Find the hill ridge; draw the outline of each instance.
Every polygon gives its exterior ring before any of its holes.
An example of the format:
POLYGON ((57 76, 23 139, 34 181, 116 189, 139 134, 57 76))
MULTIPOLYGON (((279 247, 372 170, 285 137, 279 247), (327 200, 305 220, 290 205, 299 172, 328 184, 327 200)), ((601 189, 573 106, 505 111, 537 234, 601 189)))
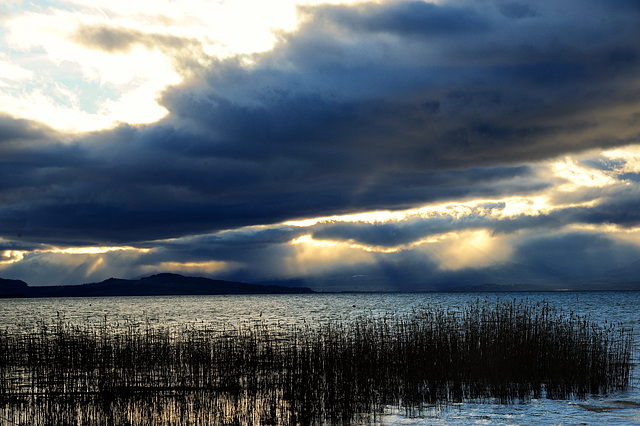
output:
POLYGON ((312 289, 305 287, 292 287, 281 285, 263 285, 232 281, 220 280, 204 277, 194 277, 171 273, 160 273, 136 279, 109 278, 100 282, 75 285, 30 286, 22 280, 9 280, 0 278, 0 297, 25 297, 29 298, 50 297, 93 297, 116 296, 149 296, 172 295, 209 295, 242 294, 294 294, 313 293, 312 289))

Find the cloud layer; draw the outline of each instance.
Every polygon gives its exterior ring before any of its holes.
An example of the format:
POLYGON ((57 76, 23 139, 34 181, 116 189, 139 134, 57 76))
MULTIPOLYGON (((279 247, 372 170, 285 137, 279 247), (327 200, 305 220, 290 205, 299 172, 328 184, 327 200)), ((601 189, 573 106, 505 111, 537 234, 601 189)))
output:
MULTIPOLYGON (((0 251, 5 253, 4 270, 17 277, 29 266, 65 268, 72 257, 80 266, 73 280, 109 274, 125 276, 165 267, 258 280, 335 273, 358 275, 364 270, 392 280, 397 271, 415 271, 399 277, 413 282, 428 273, 483 267, 495 262, 518 261, 564 269, 545 257, 545 247, 591 247, 581 239, 610 242, 619 259, 634 261, 638 246, 603 226, 632 231, 639 224, 636 158, 602 153, 639 143, 640 7, 633 1, 540 1, 456 1, 437 3, 395 1, 349 5, 299 6, 299 28, 278 34, 273 50, 218 58, 207 54, 204 39, 94 22, 78 26, 68 40, 81 48, 115 54, 139 47, 169 56, 182 81, 164 89, 158 101, 168 112, 162 120, 148 125, 128 125, 82 134, 67 134, 37 122, 6 114, 0 117, 0 251), (288 221, 376 211, 402 212, 424 206, 432 208, 379 222, 336 219, 305 226, 284 225, 288 221), (62 256, 50 247, 93 247, 128 246, 125 250, 62 256), (526 212, 540 198, 546 205, 526 212)), ((565 268, 575 272, 594 258, 589 253, 565 268)))

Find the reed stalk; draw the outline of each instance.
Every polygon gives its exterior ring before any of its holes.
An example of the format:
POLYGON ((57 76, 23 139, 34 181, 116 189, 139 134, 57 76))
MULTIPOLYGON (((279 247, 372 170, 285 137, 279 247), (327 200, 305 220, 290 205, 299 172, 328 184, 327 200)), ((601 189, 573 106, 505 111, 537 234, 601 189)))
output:
POLYGON ((375 423, 390 406, 415 416, 425 407, 470 401, 526 402, 533 398, 579 398, 625 389, 629 384, 632 353, 632 331, 620 325, 599 325, 583 317, 554 310, 548 303, 506 302, 477 302, 461 310, 421 309, 409 315, 362 316, 352 321, 290 327, 254 322, 220 328, 204 325, 187 325, 179 329, 152 327, 148 323, 113 326, 106 319, 99 327, 73 325, 59 318, 52 324, 40 323, 29 330, 0 330, 0 419, 10 425, 199 425, 222 424, 253 425, 290 425, 375 423))

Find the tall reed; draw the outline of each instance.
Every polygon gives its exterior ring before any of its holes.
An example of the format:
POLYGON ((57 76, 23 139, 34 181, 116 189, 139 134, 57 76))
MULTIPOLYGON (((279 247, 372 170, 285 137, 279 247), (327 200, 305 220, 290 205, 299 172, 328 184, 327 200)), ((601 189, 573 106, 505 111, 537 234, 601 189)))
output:
POLYGON ((131 323, 113 328, 106 319, 99 327, 73 325, 60 318, 53 324, 40 323, 31 330, 0 331, 0 420, 11 425, 169 425, 253 424, 271 425, 375 423, 386 409, 393 406, 414 415, 427 405, 472 401, 525 402, 532 398, 582 398, 628 387, 632 352, 632 331, 618 325, 599 325, 575 314, 556 311, 548 303, 502 302, 478 302, 458 311, 422 309, 408 315, 362 316, 353 321, 284 327, 257 322, 217 328, 191 325, 173 329, 131 323))

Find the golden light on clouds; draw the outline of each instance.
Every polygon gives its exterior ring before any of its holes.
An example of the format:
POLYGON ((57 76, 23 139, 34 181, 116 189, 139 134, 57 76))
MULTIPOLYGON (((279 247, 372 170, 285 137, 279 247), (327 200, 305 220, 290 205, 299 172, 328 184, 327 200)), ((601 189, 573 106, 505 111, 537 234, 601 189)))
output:
POLYGON ((35 252, 44 253, 67 254, 103 254, 108 252, 117 251, 133 251, 137 252, 146 253, 150 251, 150 249, 142 248, 136 248, 128 246, 106 246, 102 247, 88 247, 64 248, 52 248, 48 249, 38 250, 35 252))
POLYGON ((572 224, 566 228, 571 231, 589 232, 597 235, 601 235, 611 239, 621 241, 640 246, 640 226, 626 227, 615 224, 572 224))
POLYGON ((24 259, 24 255, 28 252, 16 250, 5 250, 0 253, 0 265, 4 264, 5 265, 14 263, 19 262, 24 259))
POLYGON ((538 196, 522 197, 509 197, 504 200, 504 209, 493 209, 491 215, 501 218, 515 217, 520 215, 535 216, 547 213, 553 210, 553 207, 551 206, 547 197, 543 195, 536 195, 538 196))
POLYGON ((312 218, 288 221, 284 223, 285 225, 292 226, 306 227, 316 225, 314 224, 325 222, 363 222, 368 223, 383 222, 393 220, 402 220, 406 218, 410 211, 393 212, 387 211, 374 211, 372 212, 366 212, 351 214, 327 216, 326 217, 312 218))
POLYGON ((200 262, 162 262, 156 265, 144 267, 143 269, 145 273, 154 273, 170 271, 175 273, 200 274, 205 274, 209 275, 222 272, 227 272, 233 269, 234 265, 230 262, 218 261, 204 261, 200 262))
MULTIPOLYGON (((411 221, 423 221, 427 223, 430 219, 447 218, 455 222, 471 219, 496 220, 513 219, 518 217, 548 215, 564 209, 579 207, 594 207, 601 202, 605 192, 589 190, 612 188, 618 185, 629 185, 616 178, 618 173, 640 170, 640 149, 610 151, 601 155, 612 160, 622 160, 619 168, 613 171, 601 170, 581 164, 577 159, 565 158, 542 165, 538 172, 552 185, 528 195, 510 196, 502 198, 468 200, 457 202, 436 203, 402 211, 376 211, 298 220, 286 222, 290 226, 307 227, 353 223, 400 226, 411 221)), ((436 234, 393 246, 374 246, 352 241, 315 241, 308 235, 293 242, 298 247, 296 258, 307 266, 317 260, 322 263, 372 260, 363 256, 365 252, 374 255, 398 253, 405 250, 419 250, 437 262, 441 270, 453 270, 483 267, 496 262, 508 261, 514 252, 510 236, 492 233, 486 229, 472 229, 436 234)), ((620 240, 640 245, 640 232, 616 226, 599 225, 592 231, 620 240)), ((583 232, 595 227, 591 225, 580 225, 583 232)), ((578 225, 565 225, 565 229, 570 231, 578 225)))
POLYGON ((553 164, 554 175, 568 181, 557 188, 563 191, 573 191, 581 187, 597 188, 601 188, 606 186, 615 184, 616 180, 604 172, 598 170, 582 167, 574 160, 568 157, 560 161, 553 164))
POLYGON ((618 149, 606 151, 601 154, 606 158, 620 163, 616 165, 616 171, 620 173, 640 173, 640 145, 634 145, 618 149))
POLYGON ((476 268, 486 266, 496 262, 503 262, 508 260, 513 253, 513 249, 508 242, 506 237, 499 237, 493 236, 486 230, 471 230, 473 231, 456 232, 448 233, 441 236, 427 247, 424 248, 428 253, 436 259, 441 270, 456 270, 466 268, 476 268))
POLYGON ((284 260, 290 276, 296 276, 300 274, 317 273, 332 268, 359 263, 370 263, 375 261, 373 254, 361 248, 352 246, 351 244, 344 242, 321 240, 315 240, 309 235, 305 235, 294 240, 291 244, 294 255, 284 260))
POLYGON ((362 245, 339 241, 315 240, 308 234, 291 242, 295 253, 287 262, 290 275, 316 273, 338 265, 351 265, 359 263, 374 263, 377 259, 376 255, 394 253, 404 250, 417 249, 426 256, 436 261, 440 270, 456 270, 466 268, 476 268, 486 266, 496 262, 508 261, 513 252, 513 248, 509 242, 509 238, 504 236, 494 236, 488 231, 483 229, 447 233, 433 236, 413 243, 392 248, 385 248, 362 245))
POLYGON ((402 211, 378 211, 295 220, 285 222, 284 225, 304 227, 312 226, 321 223, 330 223, 334 222, 353 223, 357 222, 370 223, 400 222, 416 218, 421 219, 426 219, 438 217, 450 217, 457 220, 473 215, 501 218, 523 215, 537 215, 549 212, 562 206, 553 206, 546 195, 541 195, 507 197, 500 199, 481 199, 459 202, 450 202, 439 204, 433 204, 414 209, 410 209, 402 211))
POLYGON ((69 266, 80 267, 84 265, 86 268, 85 276, 88 276, 99 271, 103 267, 108 266, 103 255, 113 252, 122 252, 136 256, 142 254, 150 252, 152 249, 140 248, 136 248, 128 246, 102 246, 100 247, 81 247, 59 248, 54 247, 37 249, 31 251, 21 250, 8 250, 0 251, 0 265, 7 267, 15 263, 35 257, 45 257, 50 258, 51 255, 55 255, 59 262, 69 266))
MULTIPOLYGON (((282 260, 283 269, 288 276, 316 273, 348 265, 378 262, 382 257, 398 255, 414 250, 435 261, 441 270, 452 270, 483 267, 495 262, 508 261, 514 251, 512 240, 517 234, 493 234, 483 223, 528 216, 547 215, 563 209, 596 205, 601 201, 602 191, 588 192, 592 188, 601 189, 621 184, 615 174, 640 167, 640 148, 625 150, 612 150, 601 155, 614 161, 622 159, 614 171, 603 171, 583 165, 577 160, 565 158, 542 165, 537 172, 548 177, 549 186, 527 195, 472 199, 455 202, 435 203, 401 211, 374 211, 290 221, 276 225, 310 229, 309 233, 286 244, 291 250, 291 255, 282 260), (343 240, 319 240, 312 237, 313 227, 354 223, 381 226, 414 227, 420 233, 420 223, 430 227, 429 221, 442 219, 454 228, 468 220, 479 221, 477 226, 462 225, 456 232, 438 232, 436 228, 412 239, 400 239, 397 244, 371 244, 347 238, 343 240), (574 199, 571 195, 583 192, 589 196, 574 199)), ((51 247, 30 252, 4 251, 0 257, 0 263, 6 265, 20 261, 30 253, 37 254, 89 255, 96 256, 88 270, 92 274, 105 266, 99 255, 115 251, 126 251, 133 255, 147 253, 151 250, 125 246, 100 246, 95 247, 61 248, 51 247)), ((241 264, 212 259, 207 261, 187 262, 164 262, 144 267, 142 271, 153 273, 164 270, 194 274, 213 275, 241 269, 241 264)), ((564 231, 581 231, 598 233, 617 240, 640 245, 640 230, 611 225, 566 224, 560 227, 564 231)), ((227 238, 233 239, 235 233, 258 233, 270 229, 270 225, 257 225, 244 228, 221 231, 227 238)), ((529 232, 523 229, 518 235, 529 232)), ((172 243, 180 244, 179 238, 172 243)))
POLYGON ((603 188, 629 184, 616 179, 617 174, 627 172, 631 173, 640 172, 640 147, 631 147, 623 149, 612 150, 601 153, 602 156, 614 160, 620 160, 620 166, 614 171, 604 171, 580 165, 578 161, 568 157, 542 166, 539 172, 550 184, 547 188, 527 195, 508 196, 501 198, 482 198, 451 202, 435 203, 401 211, 374 211, 287 221, 285 225, 304 227, 320 224, 341 223, 369 223, 369 224, 407 221, 414 219, 425 219, 448 217, 454 220, 461 220, 472 216, 498 219, 513 218, 519 216, 536 216, 549 214, 554 211, 576 207, 592 207, 601 202, 596 193, 581 198, 582 190, 593 188, 603 188), (577 195, 572 197, 566 195, 577 195))

